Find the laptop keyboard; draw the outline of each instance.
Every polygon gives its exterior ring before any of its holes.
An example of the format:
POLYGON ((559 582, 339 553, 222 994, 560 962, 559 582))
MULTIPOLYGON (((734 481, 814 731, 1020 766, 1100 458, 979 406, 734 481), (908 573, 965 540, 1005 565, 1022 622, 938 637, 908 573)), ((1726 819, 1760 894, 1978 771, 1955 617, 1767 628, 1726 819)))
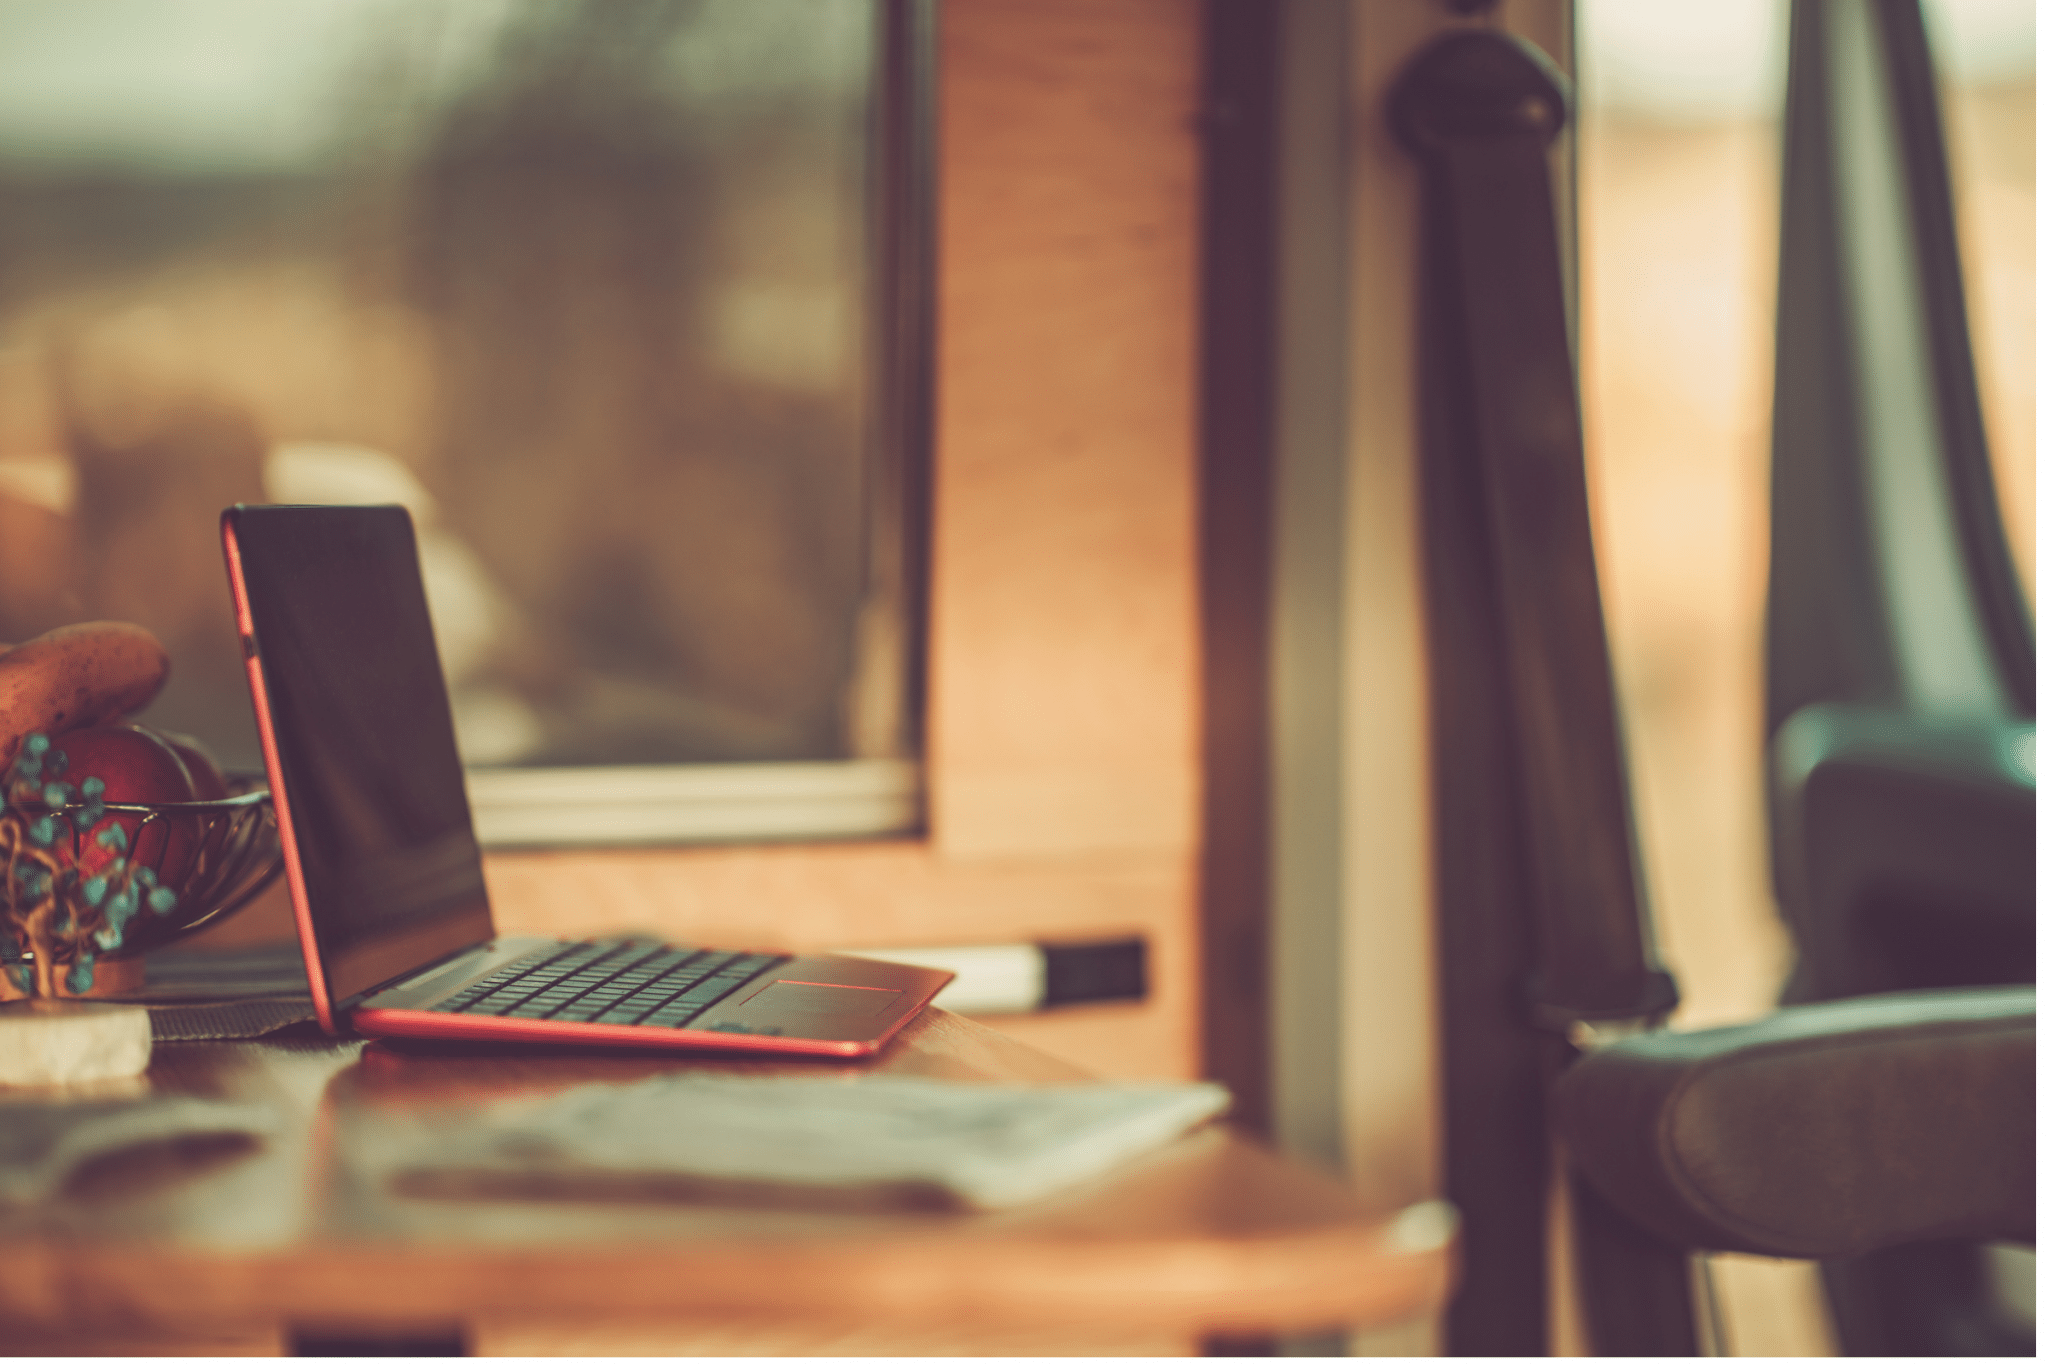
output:
POLYGON ((430 1007, 431 1011, 515 1018, 679 1028, 757 977, 790 960, 787 956, 612 943, 558 945, 510 963, 430 1007))

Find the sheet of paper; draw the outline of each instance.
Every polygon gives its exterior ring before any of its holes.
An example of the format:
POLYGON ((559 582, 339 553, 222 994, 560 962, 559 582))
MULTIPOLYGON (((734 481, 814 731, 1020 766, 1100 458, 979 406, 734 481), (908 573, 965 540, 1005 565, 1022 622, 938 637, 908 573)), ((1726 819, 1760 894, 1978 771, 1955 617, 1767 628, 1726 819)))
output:
POLYGON ((1092 1084, 1045 1087, 974 1085, 905 1078, 820 1079, 677 1075, 621 1086, 587 1086, 526 1111, 505 1113, 437 1143, 407 1163, 400 1187, 432 1193, 533 1191, 574 1194, 578 1178, 683 1178, 676 1189, 687 1194, 692 1184, 874 1194, 882 1202, 1009 1208, 1087 1179, 1180 1134, 1228 1108, 1229 1092, 1214 1084, 1092 1084))

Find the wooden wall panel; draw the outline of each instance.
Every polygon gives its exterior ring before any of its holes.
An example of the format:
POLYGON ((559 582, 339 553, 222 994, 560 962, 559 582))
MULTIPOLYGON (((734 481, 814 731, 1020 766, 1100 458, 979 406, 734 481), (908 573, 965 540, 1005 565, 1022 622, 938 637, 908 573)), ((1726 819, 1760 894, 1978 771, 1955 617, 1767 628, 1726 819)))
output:
POLYGON ((1197 6, 1187 0, 964 0, 942 9, 937 482, 930 733, 934 841, 950 857, 1192 846, 1196 814, 1194 504, 1197 6))

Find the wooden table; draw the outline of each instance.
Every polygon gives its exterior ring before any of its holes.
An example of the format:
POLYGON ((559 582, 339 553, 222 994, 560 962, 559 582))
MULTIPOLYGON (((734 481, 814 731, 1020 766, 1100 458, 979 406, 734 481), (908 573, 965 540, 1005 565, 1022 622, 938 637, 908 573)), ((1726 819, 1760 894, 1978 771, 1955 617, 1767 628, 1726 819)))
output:
POLYGON ((60 1199, 0 1214, 0 1350, 27 1351, 277 1353, 290 1335, 460 1334, 473 1352, 497 1354, 943 1354, 1176 1353, 1208 1336, 1297 1332, 1407 1320, 1441 1302, 1449 1272, 1449 1241, 1432 1205, 1400 1215, 1366 1207, 1336 1182, 1285 1161, 1222 1125, 1210 1126, 1088 1185, 1015 1211, 976 1214, 725 1207, 662 1201, 425 1199, 395 1193, 376 1168, 375 1151, 470 1115, 480 1103, 695 1067, 760 1074, 892 1075, 1028 1083, 1084 1080, 1065 1065, 961 1017, 928 1010, 873 1064, 767 1063, 591 1051, 516 1051, 327 1039, 306 1027, 256 1043, 159 1044, 146 1083, 155 1092, 264 1101, 284 1117, 284 1130, 265 1142, 169 1151, 80 1173, 60 1199))

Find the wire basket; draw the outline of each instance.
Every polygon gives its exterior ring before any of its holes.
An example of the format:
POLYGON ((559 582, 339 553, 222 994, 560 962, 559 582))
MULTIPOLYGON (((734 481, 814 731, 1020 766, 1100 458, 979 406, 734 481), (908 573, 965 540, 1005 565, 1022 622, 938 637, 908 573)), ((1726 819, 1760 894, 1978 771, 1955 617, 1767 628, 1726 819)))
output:
POLYGON ((109 985, 100 964, 136 961, 143 952, 226 917, 250 903, 276 880, 283 868, 274 810, 260 778, 230 782, 233 794, 217 800, 172 803, 110 803, 93 798, 45 801, 48 792, 34 778, 10 771, 0 820, 0 996, 88 996, 109 985))

